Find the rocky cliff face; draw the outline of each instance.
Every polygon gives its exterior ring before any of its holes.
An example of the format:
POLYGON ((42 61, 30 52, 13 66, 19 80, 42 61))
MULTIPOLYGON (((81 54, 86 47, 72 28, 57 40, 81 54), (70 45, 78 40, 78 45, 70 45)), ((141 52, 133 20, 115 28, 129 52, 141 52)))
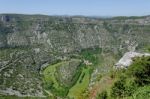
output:
POLYGON ((0 34, 0 47, 7 47, 26 46, 30 46, 34 47, 40 45, 46 47, 51 50, 54 50, 64 52, 68 52, 73 51, 78 49, 94 47, 97 46, 103 48, 107 48, 112 49, 117 48, 122 49, 134 50, 134 47, 137 47, 137 43, 140 47, 143 43, 145 44, 149 43, 149 31, 148 31, 150 23, 147 17, 132 19, 124 18, 126 19, 104 19, 98 19, 82 17, 81 18, 71 17, 59 17, 37 16, 15 15, 1 15, 1 20, 0 25, 1 29, 0 34))

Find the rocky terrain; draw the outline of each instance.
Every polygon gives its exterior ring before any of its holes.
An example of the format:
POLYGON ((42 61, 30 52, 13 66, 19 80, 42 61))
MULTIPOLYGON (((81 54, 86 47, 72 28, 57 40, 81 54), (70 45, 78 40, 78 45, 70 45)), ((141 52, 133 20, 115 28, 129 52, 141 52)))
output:
MULTIPOLYGON (((5 95, 14 95, 24 97, 28 96, 37 97, 43 97, 47 96, 47 94, 65 98, 74 97, 72 93, 80 90, 78 94, 84 93, 88 92, 88 87, 92 87, 92 86, 101 76, 101 74, 104 74, 110 71, 115 64, 126 52, 131 51, 137 51, 142 52, 149 46, 150 42, 150 16, 138 17, 125 17, 103 18, 88 17, 76 16, 68 17, 70 16, 55 16, 33 15, 6 14, 5 14, 1 14, 0 17, 0 94, 5 95), (81 90, 76 88, 81 88, 81 90), (51 77, 49 76, 54 75, 51 77)), ((75 99, 80 99, 79 97, 75 97, 75 99)))
POLYGON ((137 57, 141 57, 144 56, 142 57, 146 56, 150 56, 150 54, 148 53, 142 53, 132 52, 128 52, 126 53, 125 53, 123 57, 118 61, 119 62, 115 64, 116 68, 126 68, 132 64, 133 60, 133 58, 137 57))

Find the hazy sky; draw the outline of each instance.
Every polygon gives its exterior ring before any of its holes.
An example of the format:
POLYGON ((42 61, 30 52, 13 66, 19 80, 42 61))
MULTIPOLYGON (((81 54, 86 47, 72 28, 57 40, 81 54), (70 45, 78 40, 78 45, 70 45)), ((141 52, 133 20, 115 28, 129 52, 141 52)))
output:
POLYGON ((38 14, 55 15, 79 15, 98 16, 135 16, 150 15, 150 0, 0 0, 0 13, 12 13, 31 14, 38 14))

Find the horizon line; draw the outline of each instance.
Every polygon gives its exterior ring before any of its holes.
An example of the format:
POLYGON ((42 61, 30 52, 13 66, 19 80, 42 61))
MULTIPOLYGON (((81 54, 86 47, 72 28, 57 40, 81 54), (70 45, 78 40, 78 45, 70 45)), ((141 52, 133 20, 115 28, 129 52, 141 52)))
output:
POLYGON ((14 14, 19 15, 32 15, 30 16, 35 15, 48 16, 64 16, 73 17, 77 16, 88 17, 139 17, 150 16, 150 14, 140 15, 89 15, 75 14, 69 14, 71 15, 67 14, 48 14, 36 13, 30 14, 32 13, 0 13, 0 15, 4 15, 7 14, 14 15, 12 14, 16 15, 14 14))

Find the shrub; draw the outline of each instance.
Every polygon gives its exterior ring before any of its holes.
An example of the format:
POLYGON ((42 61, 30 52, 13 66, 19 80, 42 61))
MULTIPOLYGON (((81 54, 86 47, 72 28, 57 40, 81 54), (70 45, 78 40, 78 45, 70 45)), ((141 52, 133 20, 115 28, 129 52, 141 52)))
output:
POLYGON ((125 96, 125 78, 123 77, 121 78, 114 83, 113 88, 112 86, 111 96, 116 97, 121 97, 125 96))
POLYGON ((137 85, 136 84, 134 80, 134 78, 128 78, 126 74, 122 74, 124 75, 121 75, 119 79, 115 82, 112 88, 111 96, 116 97, 122 97, 131 96, 134 92, 136 88, 137 85))
POLYGON ((144 57, 139 57, 134 59, 134 60, 130 67, 126 70, 121 70, 121 72, 116 72, 120 75, 118 79, 114 84, 112 87, 111 92, 111 96, 116 97, 120 97, 118 98, 124 97, 133 96, 134 93, 136 89, 140 86, 144 86, 150 84, 150 57, 146 57, 142 56, 144 57))
POLYGON ((97 98, 98 99, 107 99, 108 96, 106 91, 104 91, 98 95, 97 98))
POLYGON ((132 95, 135 91, 137 88, 137 84, 135 82, 134 78, 127 78, 126 80, 125 91, 125 95, 128 96, 132 96, 132 95))
POLYGON ((132 75, 137 79, 135 79, 137 83, 141 86, 147 84, 149 84, 150 82, 150 57, 146 57, 142 56, 144 57, 139 57, 135 59, 133 63, 128 69, 127 73, 128 75, 132 75))

